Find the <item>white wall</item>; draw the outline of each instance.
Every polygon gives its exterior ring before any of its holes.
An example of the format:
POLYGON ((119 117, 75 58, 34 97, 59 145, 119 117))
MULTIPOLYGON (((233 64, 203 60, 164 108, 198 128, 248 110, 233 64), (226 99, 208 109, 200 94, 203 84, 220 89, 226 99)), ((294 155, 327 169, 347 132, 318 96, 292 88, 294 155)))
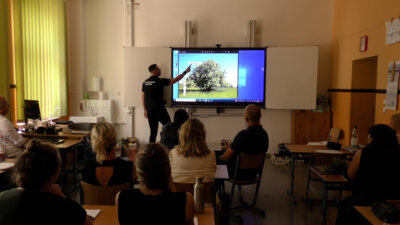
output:
MULTIPOLYGON (((331 24, 333 0, 322 1, 318 0, 282 0, 278 1, 268 0, 252 0, 248 1, 232 0, 205 0, 201 1, 189 0, 140 0, 134 2, 140 4, 133 7, 134 45, 159 47, 166 46, 184 46, 184 20, 191 20, 194 27, 193 40, 193 46, 214 46, 218 43, 225 47, 239 47, 247 46, 246 38, 247 20, 256 19, 256 46, 280 46, 319 45, 318 94, 326 94, 329 86, 330 74, 330 58, 331 24)), ((71 97, 71 114, 78 113, 78 103, 82 95, 87 77, 94 76, 103 76, 104 91, 109 93, 109 99, 114 99, 117 104, 117 121, 122 124, 125 120, 125 113, 122 104, 124 96, 118 94, 122 94, 123 82, 123 48, 125 37, 125 21, 124 0, 68 0, 69 78, 71 97)), ((290 110, 263 110, 262 124, 270 134, 271 149, 275 150, 278 143, 290 142, 291 126, 291 117, 290 110)), ((232 138, 241 129, 245 128, 242 117, 218 117, 199 118, 205 123, 208 141, 218 141, 222 139, 232 138)), ((141 139, 147 142, 149 131, 147 122, 143 117, 143 109, 138 108, 135 113, 135 135, 141 139)), ((118 128, 120 136, 124 136, 125 125, 121 124, 118 128)), ((232 109, 227 112, 242 112, 242 110, 232 109)), ((169 75, 169 71, 164 71, 165 76, 169 75)))

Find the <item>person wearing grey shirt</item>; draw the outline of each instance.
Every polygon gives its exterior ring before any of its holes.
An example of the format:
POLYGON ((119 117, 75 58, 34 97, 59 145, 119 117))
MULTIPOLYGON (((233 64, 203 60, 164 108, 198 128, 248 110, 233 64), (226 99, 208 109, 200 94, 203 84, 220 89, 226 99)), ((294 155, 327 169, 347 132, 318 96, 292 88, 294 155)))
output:
POLYGON ((1 96, 0 97, 0 137, 2 137, 0 141, 2 141, 6 151, 7 157, 15 157, 21 153, 23 149, 23 147, 25 143, 25 139, 19 134, 18 133, 13 125, 8 119, 8 118, 4 116, 7 115, 9 110, 9 105, 5 98, 1 96))

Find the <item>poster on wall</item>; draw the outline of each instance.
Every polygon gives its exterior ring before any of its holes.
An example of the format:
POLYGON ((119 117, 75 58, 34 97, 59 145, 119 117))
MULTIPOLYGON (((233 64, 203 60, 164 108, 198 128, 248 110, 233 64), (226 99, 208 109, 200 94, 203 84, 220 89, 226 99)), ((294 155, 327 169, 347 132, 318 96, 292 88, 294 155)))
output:
POLYGON ((395 18, 390 21, 386 22, 386 45, 389 45, 400 41, 400 18, 395 18))
POLYGON ((400 61, 395 61, 397 62, 389 62, 388 76, 386 94, 386 98, 384 101, 384 107, 383 111, 390 110, 396 110, 397 106, 398 86, 399 75, 400 67, 400 61))

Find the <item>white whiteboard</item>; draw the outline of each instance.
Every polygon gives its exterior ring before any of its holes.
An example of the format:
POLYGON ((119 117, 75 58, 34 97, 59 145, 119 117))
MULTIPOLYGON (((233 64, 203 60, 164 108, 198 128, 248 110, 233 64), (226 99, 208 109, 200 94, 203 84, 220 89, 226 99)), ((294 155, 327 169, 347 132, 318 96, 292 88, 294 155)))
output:
MULTIPOLYGON (((266 107, 270 109, 315 109, 316 105, 317 85, 318 59, 318 46, 307 46, 305 47, 271 47, 267 48, 266 96, 266 107)), ((150 75, 147 67, 155 62, 161 69, 162 73, 161 77, 170 78, 171 68, 171 48, 147 47, 125 47, 124 52, 124 105, 131 107, 135 107, 142 106, 141 93, 142 84, 150 75)), ((164 87, 164 100, 167 100, 167 106, 170 101, 170 88, 164 87)))
MULTIPOLYGON (((150 77, 150 73, 148 70, 149 65, 153 64, 157 64, 160 68, 162 73, 161 77, 170 78, 171 68, 171 48, 141 47, 124 47, 124 105, 130 107, 135 107, 142 106, 142 84, 146 79, 150 77)), ((170 91, 168 87, 164 87, 164 99, 170 101, 170 91)))
POLYGON ((317 85, 318 63, 318 46, 307 46, 303 47, 269 47, 267 50, 267 61, 266 84, 266 107, 270 109, 315 109, 316 105, 317 85))

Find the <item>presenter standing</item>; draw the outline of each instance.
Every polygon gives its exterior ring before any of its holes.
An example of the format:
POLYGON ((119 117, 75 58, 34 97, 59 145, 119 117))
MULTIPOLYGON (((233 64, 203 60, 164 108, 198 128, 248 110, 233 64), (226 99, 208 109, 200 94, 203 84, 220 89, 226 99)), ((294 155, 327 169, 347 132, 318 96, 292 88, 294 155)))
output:
POLYGON ((164 125, 171 121, 168 113, 164 105, 165 103, 163 96, 163 90, 164 86, 168 86, 173 84, 177 82, 183 78, 186 74, 190 72, 191 66, 188 67, 184 72, 172 79, 159 78, 161 71, 157 64, 151 64, 148 69, 151 74, 150 78, 144 81, 142 87, 142 99, 144 110, 144 115, 148 120, 150 128, 150 135, 149 142, 151 143, 156 141, 156 139, 158 128, 158 123, 160 122, 164 125))

